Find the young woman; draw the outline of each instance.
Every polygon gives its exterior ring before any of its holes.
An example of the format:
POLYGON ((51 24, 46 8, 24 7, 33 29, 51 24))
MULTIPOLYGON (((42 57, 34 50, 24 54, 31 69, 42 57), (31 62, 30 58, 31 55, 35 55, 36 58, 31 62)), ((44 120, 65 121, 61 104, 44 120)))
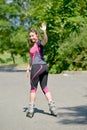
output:
POLYGON ((30 41, 33 45, 31 49, 30 50, 30 62, 27 68, 27 77, 28 77, 30 73, 30 82, 31 86, 30 95, 30 102, 28 110, 26 114, 26 116, 31 117, 33 117, 34 113, 34 105, 35 107, 34 103, 35 105, 36 94, 38 82, 40 82, 40 85, 42 90, 45 95, 48 102, 49 108, 50 111, 52 115, 57 116, 55 105, 52 99, 51 94, 47 86, 48 74, 48 67, 44 59, 43 52, 44 45, 46 44, 48 40, 46 32, 46 24, 44 23, 42 23, 42 25, 40 29, 42 30, 44 34, 44 38, 41 40, 39 33, 38 34, 37 30, 33 29, 30 30, 29 35, 29 39, 30 41))

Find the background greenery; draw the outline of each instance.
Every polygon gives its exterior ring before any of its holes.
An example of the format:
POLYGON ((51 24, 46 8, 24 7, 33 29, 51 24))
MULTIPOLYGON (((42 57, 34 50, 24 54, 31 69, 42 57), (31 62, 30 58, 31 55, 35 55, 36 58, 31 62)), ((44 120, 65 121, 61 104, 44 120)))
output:
POLYGON ((45 21, 47 24, 48 43, 45 47, 45 59, 47 62, 49 66, 50 73, 59 73, 65 70, 86 70, 87 68, 87 0, 36 0, 0 0, 0 64, 9 64, 13 62, 13 64, 24 64, 28 63, 29 59, 29 54, 28 56, 29 49, 28 36, 28 32, 31 27, 35 28, 43 35, 40 29, 40 27, 41 23, 45 21))

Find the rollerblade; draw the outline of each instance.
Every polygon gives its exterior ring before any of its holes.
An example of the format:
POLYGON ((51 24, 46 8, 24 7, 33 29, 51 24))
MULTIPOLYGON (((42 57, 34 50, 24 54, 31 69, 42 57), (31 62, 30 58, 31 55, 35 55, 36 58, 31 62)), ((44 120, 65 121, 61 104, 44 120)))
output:
POLYGON ((55 104, 52 100, 48 105, 49 105, 49 110, 51 113, 51 115, 56 116, 57 116, 57 112, 56 109, 55 104))
POLYGON ((26 114, 26 116, 32 118, 34 115, 34 104, 31 104, 30 102, 28 110, 26 114))

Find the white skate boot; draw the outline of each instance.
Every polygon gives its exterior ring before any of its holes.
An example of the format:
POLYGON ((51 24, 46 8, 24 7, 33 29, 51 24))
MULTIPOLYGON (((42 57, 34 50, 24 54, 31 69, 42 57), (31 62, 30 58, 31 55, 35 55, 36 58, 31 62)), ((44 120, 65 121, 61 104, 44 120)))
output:
POLYGON ((29 106, 28 110, 26 114, 26 116, 32 118, 34 115, 34 107, 35 105, 30 103, 29 106))
POLYGON ((50 115, 57 116, 57 111, 55 105, 56 104, 52 101, 47 105, 49 105, 49 109, 51 113, 52 114, 50 115))

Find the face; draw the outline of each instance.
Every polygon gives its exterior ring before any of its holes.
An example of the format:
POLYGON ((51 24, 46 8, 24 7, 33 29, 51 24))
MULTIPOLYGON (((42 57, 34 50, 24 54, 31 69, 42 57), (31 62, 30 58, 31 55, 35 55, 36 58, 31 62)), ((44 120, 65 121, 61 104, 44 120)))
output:
POLYGON ((29 36, 30 38, 31 43, 36 43, 38 39, 38 38, 35 32, 30 32, 29 36))

